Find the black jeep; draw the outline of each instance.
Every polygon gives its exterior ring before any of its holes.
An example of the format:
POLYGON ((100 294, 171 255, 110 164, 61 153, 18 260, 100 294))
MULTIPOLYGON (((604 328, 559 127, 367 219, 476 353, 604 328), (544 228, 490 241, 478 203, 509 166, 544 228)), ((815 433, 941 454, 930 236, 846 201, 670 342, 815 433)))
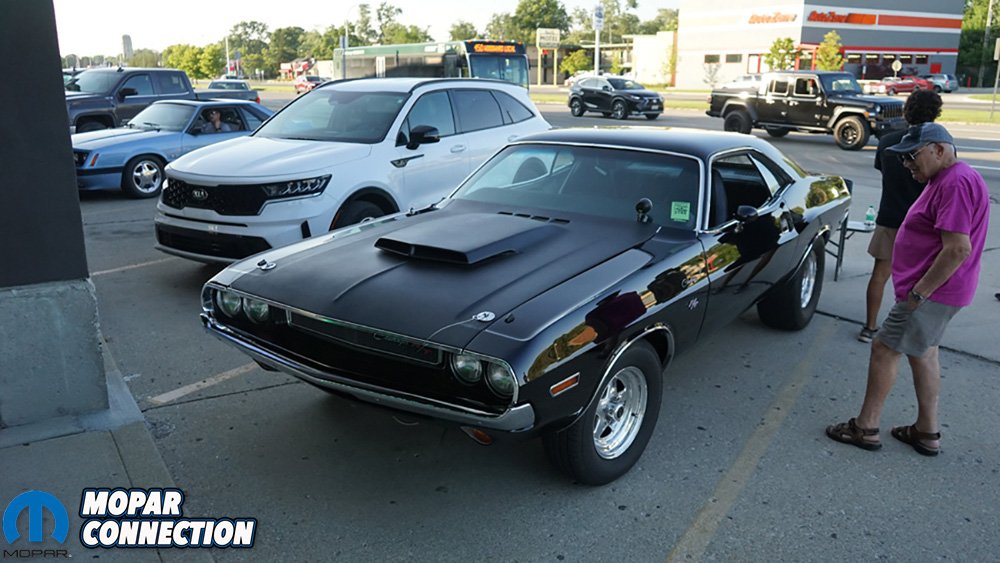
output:
POLYGON ((724 118, 724 130, 748 134, 754 128, 764 128, 772 137, 781 137, 792 131, 833 134, 837 145, 846 150, 859 150, 866 145, 871 134, 878 136, 886 132, 906 128, 903 116, 903 102, 888 97, 864 95, 853 75, 844 72, 824 71, 789 71, 764 74, 758 86, 749 88, 721 88, 712 91, 708 116, 724 118))

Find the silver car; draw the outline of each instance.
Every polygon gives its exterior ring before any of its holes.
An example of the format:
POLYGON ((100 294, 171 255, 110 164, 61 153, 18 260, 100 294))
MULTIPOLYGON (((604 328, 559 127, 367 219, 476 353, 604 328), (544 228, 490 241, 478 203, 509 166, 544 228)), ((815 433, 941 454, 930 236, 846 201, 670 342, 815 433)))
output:
POLYGON ((933 74, 923 74, 919 77, 931 81, 934 85, 934 90, 939 93, 943 91, 947 93, 953 92, 959 90, 959 84, 957 79, 953 74, 935 73, 933 74))

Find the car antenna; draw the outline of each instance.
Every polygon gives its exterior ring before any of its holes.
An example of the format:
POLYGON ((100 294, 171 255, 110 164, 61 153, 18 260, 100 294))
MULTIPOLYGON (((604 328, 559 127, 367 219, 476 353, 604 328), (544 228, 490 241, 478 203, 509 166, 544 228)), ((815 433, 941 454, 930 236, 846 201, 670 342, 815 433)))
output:
POLYGON ((636 203, 635 207, 637 214, 637 221, 643 224, 652 222, 649 213, 652 209, 653 205, 650 199, 646 198, 642 198, 636 203))

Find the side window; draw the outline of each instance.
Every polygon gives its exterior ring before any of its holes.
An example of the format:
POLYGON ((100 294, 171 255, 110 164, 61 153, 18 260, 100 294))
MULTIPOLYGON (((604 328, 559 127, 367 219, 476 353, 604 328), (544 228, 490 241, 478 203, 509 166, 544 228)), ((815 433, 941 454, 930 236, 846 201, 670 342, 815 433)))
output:
POLYGON ((508 94, 498 91, 492 93, 500 105, 505 123, 516 123, 527 120, 533 117, 533 113, 514 98, 508 94))
POLYGON ((776 194, 780 189, 787 185, 790 181, 777 165, 761 154, 753 153, 751 157, 769 190, 772 195, 776 194))
POLYGON ((242 108, 241 111, 243 118, 248 130, 253 131, 257 129, 263 122, 263 120, 251 111, 245 108, 242 108))
POLYGON ((470 90, 460 89, 451 91, 453 98, 458 119, 462 132, 469 132, 502 126, 504 122, 499 105, 488 90, 470 90))
POLYGON ((768 93, 782 96, 787 95, 788 89, 788 82, 784 79, 776 79, 772 80, 769 86, 768 93))
POLYGON ((182 94, 187 92, 187 88, 180 74, 171 72, 159 72, 154 74, 160 94, 182 94))
POLYGON ((595 80, 591 78, 588 78, 577 81, 581 88, 595 88, 595 80))
POLYGON ((436 127, 442 137, 455 134, 455 124, 451 106, 447 92, 439 91, 426 94, 420 97, 411 109, 404 126, 408 137, 412 128, 421 125, 436 127))
POLYGON ((149 96, 154 95, 154 91, 152 83, 149 76, 145 74, 129 77, 122 86, 122 88, 132 88, 137 91, 137 95, 144 96, 149 96))
POLYGON ((713 200, 717 202, 718 206, 725 210, 725 217, 732 218, 740 205, 748 205, 758 209, 770 199, 772 194, 754 161, 745 153, 721 157, 715 160, 712 166, 712 174, 713 182, 723 184, 720 190, 713 186, 713 200))
POLYGON ((818 95, 818 91, 815 79, 811 78, 798 78, 795 83, 795 89, 794 91, 795 95, 800 96, 813 97, 818 95))
POLYGON ((221 121, 230 125, 232 131, 241 131, 246 130, 242 117, 238 111, 235 108, 227 107, 220 108, 221 121))

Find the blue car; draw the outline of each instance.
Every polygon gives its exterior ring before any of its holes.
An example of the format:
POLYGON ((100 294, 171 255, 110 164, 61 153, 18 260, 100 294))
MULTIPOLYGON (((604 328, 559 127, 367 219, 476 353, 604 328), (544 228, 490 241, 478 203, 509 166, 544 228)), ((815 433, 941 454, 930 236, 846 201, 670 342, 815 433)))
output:
POLYGON ((128 196, 136 198, 150 198, 158 196, 163 186, 165 164, 191 151, 212 144, 250 134, 274 112, 254 102, 234 100, 202 101, 176 100, 156 102, 137 114, 126 127, 74 134, 72 140, 79 190, 120 189, 128 196), (218 112, 218 118, 212 117, 211 112, 218 112))

